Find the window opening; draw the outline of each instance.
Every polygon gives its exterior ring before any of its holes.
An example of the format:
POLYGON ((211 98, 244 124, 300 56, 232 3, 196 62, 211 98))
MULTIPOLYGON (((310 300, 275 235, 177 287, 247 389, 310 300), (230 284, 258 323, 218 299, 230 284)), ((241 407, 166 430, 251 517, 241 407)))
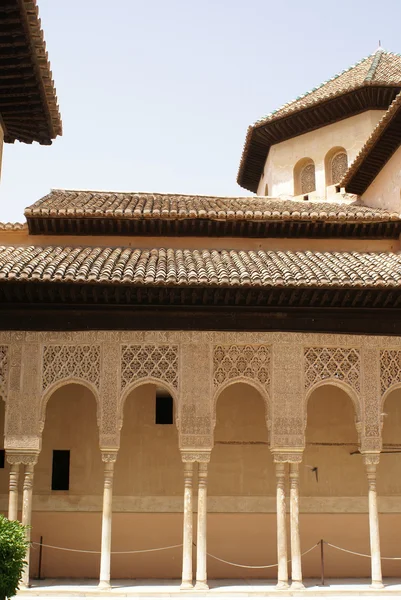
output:
POLYGON ((348 160, 346 152, 339 152, 333 156, 331 163, 331 180, 333 184, 337 183, 341 180, 345 173, 348 167, 348 160))
POLYGON ((70 450, 53 450, 52 475, 52 482, 51 489, 55 491, 64 491, 69 490, 70 468, 70 450))
POLYGON ((155 424, 164 425, 173 424, 173 398, 169 394, 161 392, 156 392, 155 415, 155 424))
POLYGON ((4 469, 5 467, 5 451, 4 449, 0 449, 0 469, 4 469))
POLYGON ((301 189, 301 193, 306 194, 315 190, 315 165, 312 163, 308 163, 301 171, 300 177, 301 189))

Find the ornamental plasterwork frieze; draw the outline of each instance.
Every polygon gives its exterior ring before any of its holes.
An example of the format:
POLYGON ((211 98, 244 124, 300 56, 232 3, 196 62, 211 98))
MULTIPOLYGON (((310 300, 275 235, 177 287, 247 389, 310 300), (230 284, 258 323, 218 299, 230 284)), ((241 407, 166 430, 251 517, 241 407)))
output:
POLYGON ((69 345, 44 345, 43 350, 42 387, 43 391, 47 390, 49 387, 58 381, 80 379, 92 384, 99 390, 101 375, 100 345, 69 345))
POLYGON ((308 347, 304 349, 304 380, 305 390, 307 391, 320 381, 327 379, 333 379, 346 383, 357 392, 360 393, 361 388, 360 383, 360 354, 359 349, 355 348, 331 347, 308 347))
POLYGON ((3 344, 0 348, 0 397, 4 400, 6 400, 7 394, 8 383, 9 365, 9 347, 3 344))
POLYGON ((270 385, 270 347, 263 345, 244 345, 235 344, 231 345, 221 345, 215 346, 213 354, 213 383, 215 388, 219 388, 223 384, 229 380, 241 378, 251 379, 259 382, 264 388, 268 389, 270 385))
POLYGON ((140 379, 156 379, 167 383, 174 388, 178 389, 178 346, 166 344, 155 345, 151 344, 133 344, 121 346, 121 390, 125 389, 132 383, 140 379))
POLYGON ((401 383, 401 350, 380 350, 380 379, 381 393, 382 395, 393 385, 401 383))

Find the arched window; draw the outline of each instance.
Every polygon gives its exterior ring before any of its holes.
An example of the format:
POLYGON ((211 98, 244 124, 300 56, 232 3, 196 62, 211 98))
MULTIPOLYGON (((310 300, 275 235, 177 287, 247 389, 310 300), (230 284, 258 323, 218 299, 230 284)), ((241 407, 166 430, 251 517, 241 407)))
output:
POLYGON ((339 183, 347 170, 348 166, 348 158, 347 153, 345 149, 341 147, 333 147, 326 155, 325 161, 326 181, 326 186, 334 185, 339 183))
POLYGON ((315 190, 315 167, 314 163, 310 163, 304 166, 301 172, 300 176, 301 188, 301 193, 306 194, 315 190))
POLYGON ((308 158, 304 158, 299 161, 295 166, 294 171, 294 195, 307 194, 313 192, 316 188, 315 175, 315 165, 312 159, 308 158))
POLYGON ((331 163, 331 179, 333 184, 340 182, 346 171, 348 166, 348 160, 346 152, 339 152, 333 156, 331 163))

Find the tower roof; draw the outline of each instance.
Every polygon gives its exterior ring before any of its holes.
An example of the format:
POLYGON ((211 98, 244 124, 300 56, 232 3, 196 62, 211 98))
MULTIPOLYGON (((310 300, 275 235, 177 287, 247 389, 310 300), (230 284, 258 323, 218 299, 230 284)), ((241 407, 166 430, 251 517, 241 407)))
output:
POLYGON ((274 144, 329 124, 371 109, 387 109, 401 89, 401 55, 386 51, 379 47, 377 51, 316 87, 257 121, 248 128, 237 179, 239 185, 251 191, 256 192, 260 177, 270 146, 274 144))

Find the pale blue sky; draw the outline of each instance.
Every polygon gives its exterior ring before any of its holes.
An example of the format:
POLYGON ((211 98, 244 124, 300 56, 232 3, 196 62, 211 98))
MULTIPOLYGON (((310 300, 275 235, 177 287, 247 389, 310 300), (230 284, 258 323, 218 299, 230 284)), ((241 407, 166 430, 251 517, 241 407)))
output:
POLYGON ((385 49, 401 53, 401 0, 302 0, 69 0, 38 0, 63 122, 64 134, 49 147, 21 144, 5 145, 2 180, 0 221, 21 221, 24 208, 54 188, 148 191, 222 195, 247 195, 235 182, 247 125, 374 51, 380 38, 385 49))

